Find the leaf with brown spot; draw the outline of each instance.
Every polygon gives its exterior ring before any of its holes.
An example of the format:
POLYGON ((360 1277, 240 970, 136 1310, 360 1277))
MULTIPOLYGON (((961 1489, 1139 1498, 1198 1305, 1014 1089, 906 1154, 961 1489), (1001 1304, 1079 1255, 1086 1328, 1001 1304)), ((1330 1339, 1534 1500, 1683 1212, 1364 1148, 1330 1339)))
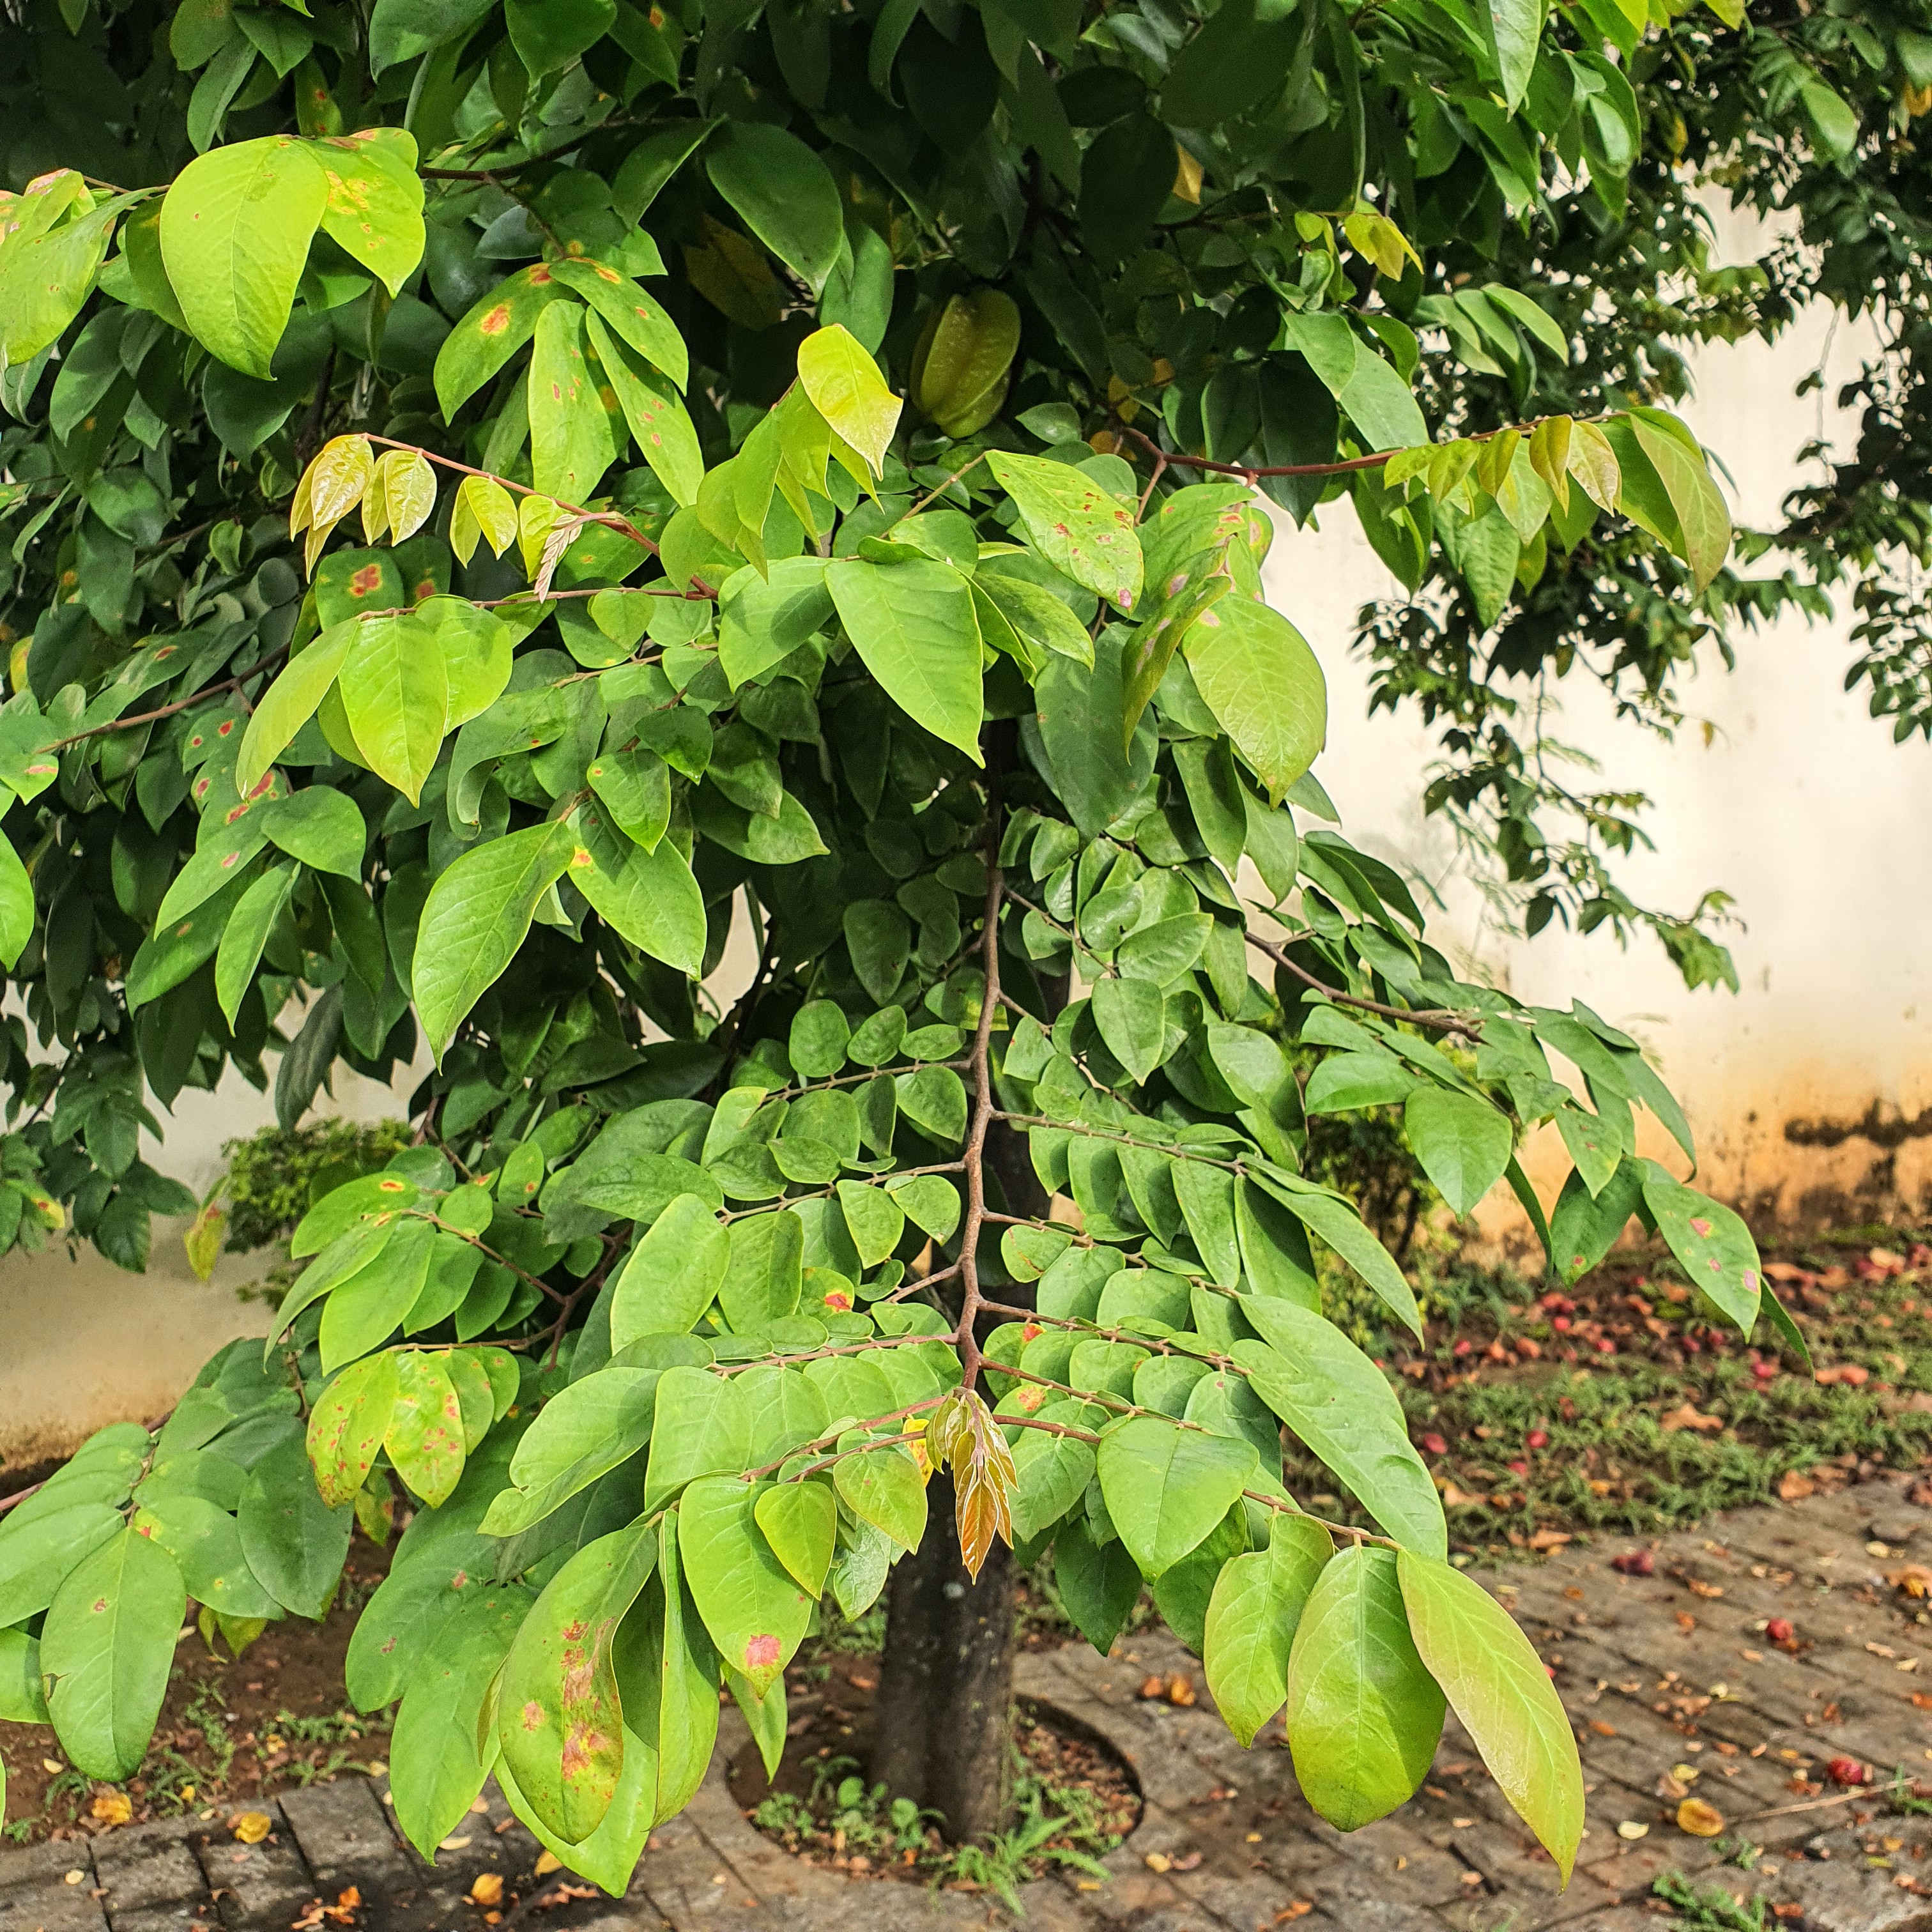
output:
POLYGON ((323 1391, 310 1412, 307 1432, 307 1447, 316 1485, 325 1503, 332 1509, 353 1499, 363 1486, 388 1429, 397 1396, 397 1357, 386 1352, 368 1357, 344 1370, 323 1391))
POLYGON ((520 1793, 550 1831, 566 1843, 578 1843, 597 1828, 616 1792, 623 1762, 622 1714, 611 1649, 618 1626, 656 1567, 658 1544, 656 1528, 638 1524, 598 1538, 578 1552, 553 1578, 518 1632, 504 1665, 497 1705, 497 1735, 502 1752, 520 1793))
POLYGON ((412 1491, 432 1507, 439 1506, 454 1490, 465 1461, 465 1436, 460 1396, 446 1370, 433 1354, 405 1350, 394 1354, 394 1398, 383 1442, 395 1469, 412 1491))

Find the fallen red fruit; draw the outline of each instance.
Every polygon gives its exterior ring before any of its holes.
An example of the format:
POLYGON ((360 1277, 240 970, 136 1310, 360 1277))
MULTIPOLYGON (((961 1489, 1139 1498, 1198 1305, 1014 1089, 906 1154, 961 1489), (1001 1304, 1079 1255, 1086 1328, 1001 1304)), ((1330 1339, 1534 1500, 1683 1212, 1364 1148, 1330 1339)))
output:
POLYGON ((1870 1768, 1859 1761, 1844 1756, 1831 1759, 1826 1767, 1827 1774, 1833 1784, 1845 1787, 1858 1786, 1870 1783, 1871 1776, 1870 1768))
POLYGON ((1649 1550, 1638 1550, 1625 1552, 1612 1559, 1612 1568, 1622 1574, 1648 1577, 1654 1573, 1654 1556, 1649 1550))
POLYGON ((1432 1456, 1441 1456, 1448 1453, 1448 1445, 1444 1438, 1437 1434, 1431 1433, 1424 1436, 1421 1439, 1421 1446, 1426 1453, 1432 1456))
POLYGON ((1552 1328, 1559 1333, 1567 1333, 1570 1330, 1572 1324, 1569 1318, 1566 1316, 1559 1315, 1554 1318, 1552 1323, 1552 1328))
POLYGON ((1465 1338, 1458 1340, 1453 1346, 1452 1354, 1459 1358, 1466 1355, 1472 1352, 1474 1345, 1468 1339, 1465 1338))
POLYGON ((1760 1360, 1752 1365, 1752 1370, 1754 1378, 1761 1382, 1768 1382, 1776 1378, 1780 1372, 1778 1364, 1760 1360))
POLYGON ((1513 1460, 1507 1465, 1510 1471, 1520 1477, 1528 1477, 1529 1466, 1526 1461, 1520 1460, 1513 1460))
POLYGON ((1795 1627, 1790 1620, 1780 1617, 1768 1620, 1766 1628, 1766 1634, 1772 1642, 1780 1644, 1790 1642, 1795 1640, 1795 1627))
POLYGON ((1526 1447, 1532 1450, 1540 1450, 1547 1446, 1550 1438, 1546 1431, 1539 1428, 1532 1430, 1526 1437, 1526 1447))

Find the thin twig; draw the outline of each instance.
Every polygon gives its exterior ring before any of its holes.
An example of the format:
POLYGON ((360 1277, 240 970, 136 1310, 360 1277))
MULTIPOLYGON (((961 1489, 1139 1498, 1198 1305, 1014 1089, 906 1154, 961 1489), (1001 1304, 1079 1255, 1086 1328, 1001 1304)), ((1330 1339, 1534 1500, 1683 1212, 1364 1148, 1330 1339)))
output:
POLYGON ((284 644, 270 651, 257 665, 248 670, 159 709, 113 720, 40 748, 43 752, 57 752, 97 736, 158 722, 207 700, 236 691, 261 674, 287 652, 290 646, 284 644))
POLYGON ((1310 988, 1319 992, 1334 1003, 1396 1020, 1463 1035, 1474 1042, 1481 1040, 1481 1016, 1474 1010, 1398 1007, 1347 992, 1329 985, 1298 964, 1279 944, 1250 930, 1245 934, 1249 943, 1310 988))
POLYGON ((920 513, 929 504, 962 478, 984 459, 987 452, 982 451, 960 469, 956 471, 921 497, 905 514, 908 518, 920 513))

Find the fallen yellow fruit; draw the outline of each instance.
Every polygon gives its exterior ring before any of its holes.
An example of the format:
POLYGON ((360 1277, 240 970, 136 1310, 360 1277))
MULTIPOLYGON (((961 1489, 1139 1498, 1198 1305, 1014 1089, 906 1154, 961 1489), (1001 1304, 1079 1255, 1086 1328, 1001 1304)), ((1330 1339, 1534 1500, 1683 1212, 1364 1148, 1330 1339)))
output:
POLYGON ((1724 1831, 1726 1822, 1714 1807, 1704 1801, 1694 1797, 1684 1798, 1677 1808, 1675 1820, 1679 1828, 1690 1834, 1703 1838, 1714 1838, 1724 1831))
POLYGON ((230 1820, 230 1828, 235 1838, 243 1844, 251 1845, 262 1842, 272 1829, 273 1820, 266 1812, 250 1810, 236 1814, 230 1820))

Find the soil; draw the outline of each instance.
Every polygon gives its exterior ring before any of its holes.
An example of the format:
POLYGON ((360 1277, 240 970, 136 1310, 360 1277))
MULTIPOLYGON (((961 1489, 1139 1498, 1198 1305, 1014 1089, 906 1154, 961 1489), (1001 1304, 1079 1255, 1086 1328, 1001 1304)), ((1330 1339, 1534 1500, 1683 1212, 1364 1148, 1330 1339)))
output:
MULTIPOLYGON (((969 1859, 964 1866, 930 1820, 892 1820, 889 1793, 866 1786, 862 1769, 871 1756, 878 1657, 821 1650, 805 1652, 788 1672, 788 1745, 775 1780, 768 1780, 757 1748, 748 1744, 728 1766, 729 1788, 746 1816, 775 1842, 806 1862, 853 1875, 974 1891, 992 1888, 969 1859)), ((1052 1707, 1021 1700, 1012 1730, 1016 1795, 1022 1807, 1017 1832, 1031 1849, 1013 1858, 1004 1871, 1009 1882, 1023 1882, 1058 1868, 1095 1860, 1116 1846, 1138 1823, 1142 1802, 1131 1770, 1106 1744, 1052 1707), (1027 1828, 1032 1820, 1062 1820, 1058 1829, 1027 1828)))
POLYGON ((135 1777, 118 1787, 92 1782, 69 1766, 51 1727, 0 1722, 0 1759, 7 1766, 5 1844, 79 1838, 124 1824, 192 1814, 226 1820, 268 1792, 309 1784, 346 1772, 367 1772, 386 1761, 388 1716, 365 1717, 350 1708, 342 1679, 345 1653, 358 1612, 386 1574, 389 1555, 357 1533, 334 1606, 320 1624, 295 1617, 270 1626, 236 1658, 217 1637, 212 1651, 192 1620, 184 1625, 163 1711, 147 1756, 135 1777), (123 1793, 132 1810, 122 1814, 117 1795, 123 1793))
MULTIPOLYGON (((1932 1244, 1894 1234, 1890 1246, 1864 1232, 1766 1253, 1764 1272, 1806 1338, 1819 1373, 1814 1383, 1764 1322, 1750 1340, 1708 1316, 1660 1244, 1620 1250, 1604 1266, 1564 1292, 1502 1272, 1459 1269, 1425 1289, 1426 1340, 1383 1335, 1373 1345, 1402 1401, 1414 1440, 1443 1492, 1455 1548, 1472 1556, 1550 1550, 1589 1531, 1643 1534, 1700 1520, 1715 1510, 1824 1492, 1889 1469, 1932 1468, 1932 1244)), ((1325 1494, 1334 1479, 1289 1447, 1288 1483, 1313 1508, 1358 1514, 1350 1500, 1325 1494)))

